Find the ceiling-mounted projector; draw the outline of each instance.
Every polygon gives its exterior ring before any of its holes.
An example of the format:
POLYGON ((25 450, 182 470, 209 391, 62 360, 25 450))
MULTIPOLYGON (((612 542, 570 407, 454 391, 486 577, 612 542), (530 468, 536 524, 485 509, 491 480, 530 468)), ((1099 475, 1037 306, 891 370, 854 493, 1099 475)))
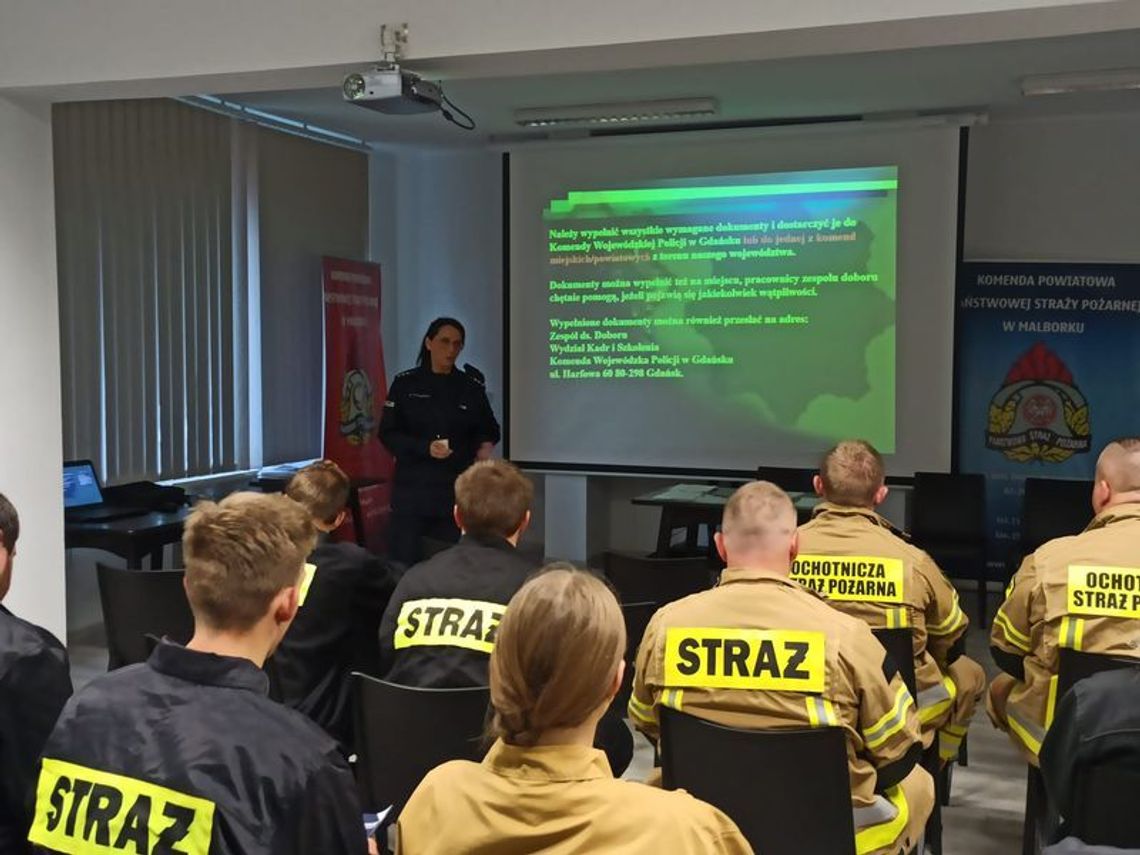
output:
POLYGON ((342 89, 344 98, 351 103, 386 114, 406 115, 440 110, 443 97, 441 89, 437 84, 424 80, 414 73, 401 70, 396 64, 389 67, 348 74, 344 80, 342 89))

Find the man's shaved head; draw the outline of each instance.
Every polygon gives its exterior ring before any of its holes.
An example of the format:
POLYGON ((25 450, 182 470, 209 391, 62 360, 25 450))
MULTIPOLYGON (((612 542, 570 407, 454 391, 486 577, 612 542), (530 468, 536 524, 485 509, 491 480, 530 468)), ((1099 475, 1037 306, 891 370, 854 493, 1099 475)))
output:
POLYGON ((1092 506, 1095 514, 1099 514, 1107 508, 1115 505, 1129 503, 1140 503, 1140 437, 1127 437, 1110 442, 1103 450, 1097 462, 1095 480, 1092 496, 1092 506))
POLYGON ((885 471, 883 460, 878 451, 869 443, 863 440, 846 440, 839 443, 824 455, 820 468, 823 497, 826 501, 845 506, 874 507, 879 489, 884 485, 885 471))
POLYGON ((1140 492, 1140 437, 1129 437, 1115 440, 1106 446, 1098 459, 1095 476, 1097 481, 1106 481, 1113 493, 1140 492))
POLYGON ((740 562, 767 566, 771 564, 771 569, 787 570, 793 555, 796 530, 796 511, 788 495, 779 487, 769 482, 755 481, 744 485, 732 495, 725 507, 722 520, 722 531, 719 536, 723 549, 722 557, 731 565, 740 562))

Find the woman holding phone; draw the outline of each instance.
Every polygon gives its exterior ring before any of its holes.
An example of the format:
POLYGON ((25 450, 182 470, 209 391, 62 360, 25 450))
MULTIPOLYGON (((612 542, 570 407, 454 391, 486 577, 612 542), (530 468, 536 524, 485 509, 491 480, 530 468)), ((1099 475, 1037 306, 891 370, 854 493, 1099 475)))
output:
POLYGON ((480 374, 456 369, 456 362, 465 342, 465 329, 458 320, 443 316, 432 321, 423 338, 416 367, 396 375, 391 384, 380 423, 379 438, 396 458, 392 500, 390 557, 408 566, 421 559, 421 538, 425 536, 439 540, 454 541, 460 537, 453 518, 455 478, 476 460, 489 457, 500 436, 500 427, 491 410, 480 374))

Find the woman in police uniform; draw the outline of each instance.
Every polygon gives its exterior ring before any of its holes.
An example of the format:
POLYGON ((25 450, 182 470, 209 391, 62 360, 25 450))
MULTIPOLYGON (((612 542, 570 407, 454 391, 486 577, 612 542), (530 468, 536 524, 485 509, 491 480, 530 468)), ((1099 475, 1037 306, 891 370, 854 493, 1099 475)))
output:
POLYGON ((379 439, 396 457, 392 502, 391 557, 409 566, 421 559, 421 538, 425 536, 453 542, 460 536, 453 519, 454 481, 474 460, 487 458, 500 438, 500 427, 491 410, 480 374, 472 369, 456 371, 456 361, 465 343, 465 329, 457 319, 442 317, 431 322, 422 343, 416 368, 400 373, 393 379, 380 423, 379 439))
POLYGON ((482 762, 452 761, 429 772, 398 817, 398 855, 448 855, 459 852, 607 853, 613 855, 742 855, 753 851, 730 818, 680 790, 671 792, 614 778, 604 753, 593 747, 595 730, 621 685, 626 632, 619 604, 601 579, 565 564, 555 564, 528 581, 509 602, 490 657, 490 690, 495 742, 482 762))

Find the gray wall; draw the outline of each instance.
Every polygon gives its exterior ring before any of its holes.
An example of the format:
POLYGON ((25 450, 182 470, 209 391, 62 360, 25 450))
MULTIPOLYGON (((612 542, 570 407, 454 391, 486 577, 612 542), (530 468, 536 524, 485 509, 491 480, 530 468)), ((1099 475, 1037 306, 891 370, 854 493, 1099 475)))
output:
MULTIPOLYGON (((1099 116, 1061 116, 1044 119, 999 121, 970 131, 965 252, 967 259, 1140 261, 1140 145, 1140 112, 1099 116)), ((434 314, 454 311, 468 326, 469 349, 463 356, 485 370, 498 412, 503 388, 500 368, 502 327, 499 201, 500 163, 497 153, 458 153, 406 154, 387 152, 372 156, 372 245, 385 269, 385 341, 389 374, 410 364, 422 329, 434 314)), ((592 477, 588 525, 590 544, 630 550, 651 550, 656 542, 657 511, 632 505, 631 498, 678 479, 592 477)), ((526 540, 538 544, 545 525, 542 475, 536 475, 536 518, 526 540)), ((905 524, 905 497, 897 491, 883 510, 896 524, 905 524)))

